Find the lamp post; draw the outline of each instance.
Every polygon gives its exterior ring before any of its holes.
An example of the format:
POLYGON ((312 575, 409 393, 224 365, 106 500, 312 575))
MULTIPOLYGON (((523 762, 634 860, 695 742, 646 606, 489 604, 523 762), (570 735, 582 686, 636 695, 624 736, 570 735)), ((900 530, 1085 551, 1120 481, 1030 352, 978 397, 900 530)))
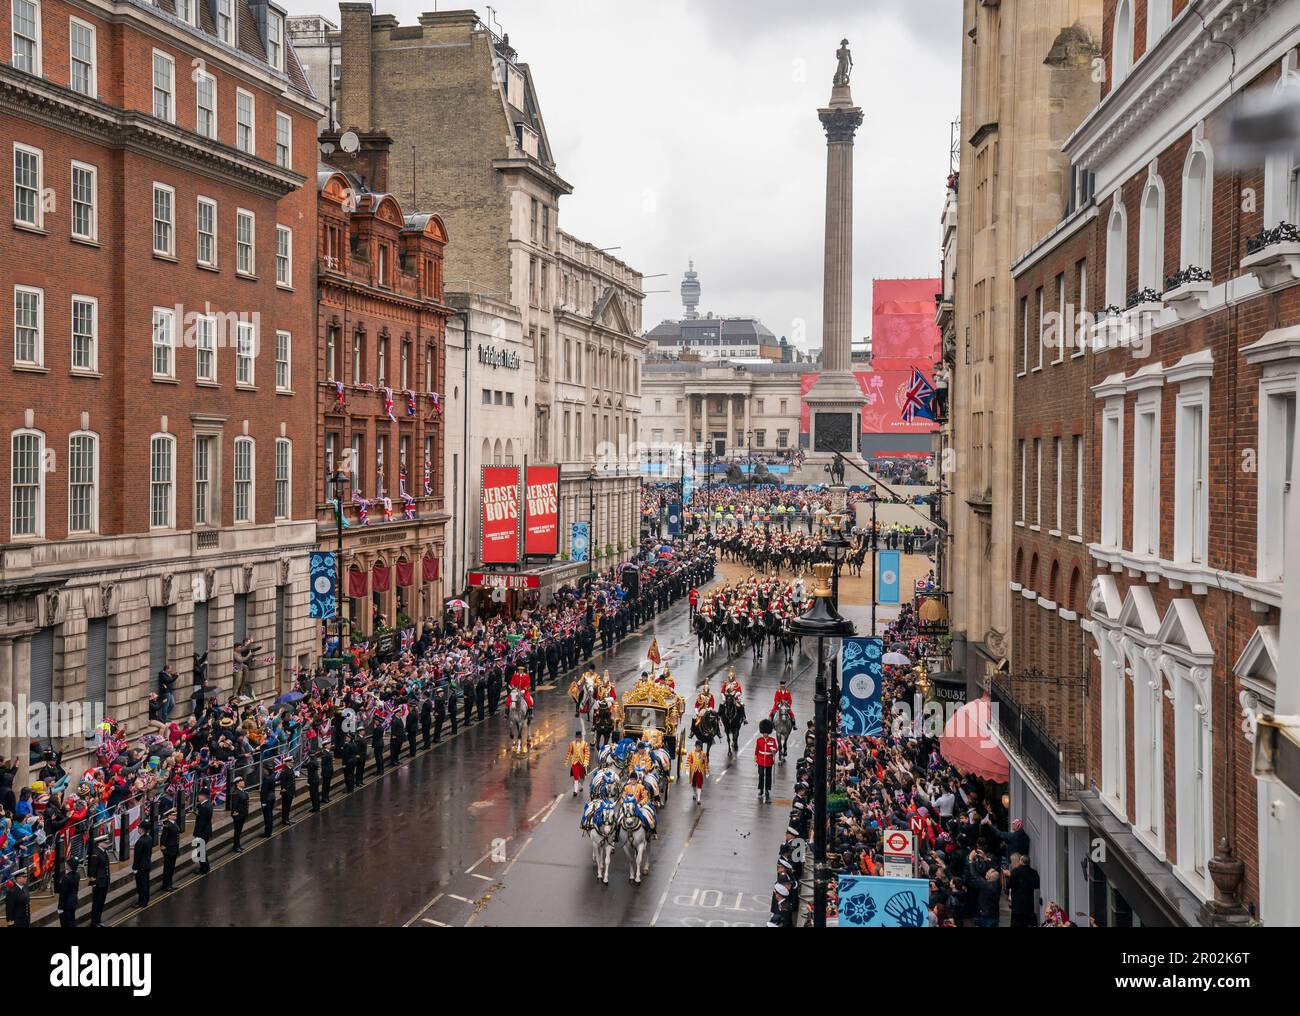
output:
POLYGON ((871 505, 871 540, 872 552, 871 605, 871 635, 875 638, 877 631, 877 585, 878 577, 877 560, 878 542, 877 519, 878 494, 874 485, 868 495, 868 499, 871 505))
POLYGON ((343 654, 343 634, 344 622, 342 582, 344 550, 344 506, 343 493, 348 481, 347 473, 341 469, 331 475, 329 479, 336 506, 336 538, 337 542, 336 561, 336 591, 337 655, 341 658, 343 654))
POLYGON ((589 524, 588 547, 588 568, 589 572, 594 570, 592 566, 596 544, 594 502, 594 493, 598 475, 594 463, 585 479, 589 493, 589 524))
POLYGON ((815 578, 814 598, 810 608, 791 623, 790 630, 799 637, 809 636, 817 638, 817 665, 814 704, 814 811, 813 837, 814 859, 814 927, 825 927, 829 872, 826 860, 829 820, 827 809, 828 768, 827 764, 828 728, 826 667, 827 663, 827 639, 840 638, 854 633, 852 622, 842 617, 835 608, 830 584, 833 567, 831 563, 821 562, 812 566, 815 578))
MULTIPOLYGON (((832 608, 838 613, 838 589, 840 570, 850 546, 843 534, 844 516, 838 514, 827 518, 830 524, 828 537, 821 543, 830 560, 832 569, 832 608)), ((832 658, 830 665, 829 725, 832 730, 838 731, 839 685, 838 676, 838 654, 832 658)), ((829 785, 832 792, 835 788, 835 770, 832 764, 829 775, 829 785)))

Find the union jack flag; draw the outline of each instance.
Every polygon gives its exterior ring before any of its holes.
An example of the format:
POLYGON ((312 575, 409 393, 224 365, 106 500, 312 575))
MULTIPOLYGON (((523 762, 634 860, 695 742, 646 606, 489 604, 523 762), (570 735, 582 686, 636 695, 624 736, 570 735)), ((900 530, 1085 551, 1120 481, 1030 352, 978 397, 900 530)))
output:
POLYGON ((918 368, 913 368, 912 379, 904 395, 904 402, 901 415, 904 422, 911 423, 918 419, 936 420, 932 403, 935 391, 918 368))

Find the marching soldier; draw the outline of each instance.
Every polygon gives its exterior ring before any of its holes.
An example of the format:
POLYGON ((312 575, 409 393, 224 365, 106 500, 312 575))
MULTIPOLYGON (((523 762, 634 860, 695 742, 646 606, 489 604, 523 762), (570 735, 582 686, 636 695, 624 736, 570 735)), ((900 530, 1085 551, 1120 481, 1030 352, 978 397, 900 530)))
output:
POLYGON ((702 790, 709 772, 708 756, 702 741, 697 740, 694 749, 688 753, 685 759, 685 764, 693 791, 694 798, 697 805, 702 804, 702 790))
POLYGON ((570 770, 573 781, 573 796, 579 796, 590 762, 590 745, 583 739, 581 730, 576 730, 572 741, 567 748, 564 761, 570 766, 570 770))

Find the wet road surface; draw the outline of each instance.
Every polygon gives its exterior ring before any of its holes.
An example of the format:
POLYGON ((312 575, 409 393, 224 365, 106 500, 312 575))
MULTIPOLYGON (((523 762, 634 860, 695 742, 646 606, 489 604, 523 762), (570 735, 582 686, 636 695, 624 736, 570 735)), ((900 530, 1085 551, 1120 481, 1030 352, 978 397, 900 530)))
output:
MULTIPOLYGON (((744 688, 750 721, 742 730, 739 756, 728 760, 725 742, 714 745, 703 803, 697 807, 684 780, 674 783, 650 850, 650 870, 639 887, 629 883, 627 854, 616 849, 607 886, 596 881, 590 840, 580 834, 578 821, 584 797, 574 797, 563 753, 577 726, 565 676, 538 696, 530 755, 520 759, 510 754, 505 713, 468 728, 378 779, 353 794, 337 793, 318 815, 310 815, 300 792, 294 825, 264 841, 258 822, 250 821, 243 854, 222 859, 205 878, 196 878, 123 921, 127 926, 400 925, 412 928, 476 925, 647 926, 746 926, 766 923, 778 844, 787 821, 798 729, 791 739, 791 759, 774 774, 772 804, 758 802, 753 740, 782 675, 791 682, 800 726, 811 716, 814 659, 802 652, 788 670, 777 653, 755 667, 749 653, 733 661, 744 688)), ((684 599, 610 652, 595 656, 596 669, 608 670, 622 697, 635 681, 655 636, 690 710, 698 678, 707 677, 716 696, 729 666, 724 648, 700 664, 684 599)))

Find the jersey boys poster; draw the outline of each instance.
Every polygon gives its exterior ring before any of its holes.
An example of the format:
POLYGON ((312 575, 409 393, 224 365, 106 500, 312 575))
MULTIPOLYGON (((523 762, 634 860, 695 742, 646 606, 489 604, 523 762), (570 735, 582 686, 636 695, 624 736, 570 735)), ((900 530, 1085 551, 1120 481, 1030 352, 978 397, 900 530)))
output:
POLYGON ((483 467, 482 494, 482 559, 484 563, 515 563, 519 560, 520 526, 519 496, 520 467, 504 467, 483 467))
POLYGON ((524 550, 525 556, 556 556, 559 552, 559 511, 558 490, 560 470, 558 466, 529 466, 526 471, 525 490, 525 517, 524 550))

